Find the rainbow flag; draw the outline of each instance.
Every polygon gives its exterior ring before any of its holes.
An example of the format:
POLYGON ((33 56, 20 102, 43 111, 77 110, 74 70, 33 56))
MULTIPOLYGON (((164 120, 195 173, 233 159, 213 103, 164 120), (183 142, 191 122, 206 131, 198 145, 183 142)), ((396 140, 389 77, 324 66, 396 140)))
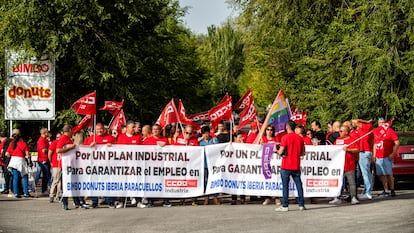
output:
MULTIPOLYGON (((277 133, 281 132, 285 129, 286 125, 290 118, 290 116, 289 105, 285 98, 283 90, 280 90, 275 99, 270 109, 262 126, 258 135, 263 135, 264 131, 268 124, 269 125, 273 125, 275 128, 275 133, 277 133)), ((261 136, 260 137, 258 136, 255 141, 255 144, 259 144, 261 136)))

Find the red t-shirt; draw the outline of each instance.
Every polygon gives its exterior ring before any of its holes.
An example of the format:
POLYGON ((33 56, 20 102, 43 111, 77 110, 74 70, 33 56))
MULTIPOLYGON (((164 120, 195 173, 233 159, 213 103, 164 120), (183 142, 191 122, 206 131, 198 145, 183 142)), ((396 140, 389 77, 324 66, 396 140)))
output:
POLYGON ((282 140, 283 136, 287 135, 287 132, 285 131, 281 131, 283 132, 279 132, 275 137, 276 142, 279 142, 279 144, 282 140))
POLYGON ((386 158, 392 153, 394 144, 394 141, 398 140, 398 137, 393 129, 389 128, 385 129, 383 127, 379 127, 375 130, 381 130, 379 131, 380 133, 379 134, 375 134, 374 141, 376 153, 376 158, 386 158))
POLYGON ((117 140, 117 144, 135 144, 137 145, 142 144, 141 137, 141 136, 136 134, 131 136, 130 136, 125 133, 119 135, 117 140))
POLYGON ((157 145, 158 142, 164 142, 166 146, 167 145, 169 144, 169 143, 167 138, 162 136, 158 137, 152 136, 148 137, 143 143, 145 145, 157 145))
POLYGON ((274 137, 270 138, 270 139, 265 136, 262 137, 262 142, 265 143, 275 143, 276 142, 276 138, 274 137))
POLYGON ((287 170, 300 170, 300 157, 305 154, 303 153, 305 150, 304 143, 302 137, 293 132, 289 133, 288 133, 284 136, 282 138, 280 146, 285 148, 286 151, 287 149, 287 156, 283 157, 282 161, 281 168, 287 170))
MULTIPOLYGON (((61 138, 58 141, 56 146, 56 150, 59 149, 63 149, 66 145, 73 144, 73 142, 66 134, 62 134, 61 138)), ((62 167, 61 160, 61 155, 62 154, 58 153, 57 158, 59 165, 59 167, 62 167)))
POLYGON ((26 152, 29 152, 29 150, 28 146, 26 142, 19 140, 16 144, 16 148, 14 149, 13 150, 12 145, 11 141, 8 147, 7 152, 10 153, 11 156, 14 156, 24 158, 26 154, 26 152))
POLYGON ((313 144, 310 138, 306 136, 302 136, 302 138, 304 142, 305 145, 313 145, 313 144))
POLYGON ((84 144, 85 145, 91 145, 95 138, 95 144, 113 144, 115 141, 114 137, 112 135, 106 134, 105 135, 101 135, 91 136, 85 139, 84 144))
POLYGON ((368 134, 368 133, 373 130, 373 125, 370 123, 362 123, 362 126, 360 130, 359 128, 359 136, 363 136, 363 135, 367 134, 369 135, 360 139, 360 141, 359 148, 361 152, 372 152, 373 148, 373 137, 374 137, 372 133, 368 134))
POLYGON ((37 148, 38 156, 37 161, 40 162, 48 162, 48 158, 47 153, 43 152, 43 149, 48 149, 49 147, 49 140, 45 137, 40 136, 37 142, 37 148))
POLYGON ((61 155, 56 152, 56 147, 59 140, 55 140, 53 141, 52 141, 49 147, 49 152, 52 152, 51 161, 51 167, 54 168, 61 168, 61 155))
MULTIPOLYGON (((359 156, 356 154, 351 153, 349 152, 345 152, 345 157, 344 170, 345 172, 355 170, 356 166, 356 161, 357 161, 359 156)), ((355 139, 351 137, 348 137, 346 140, 340 137, 338 138, 337 138, 334 144, 335 145, 347 145, 354 141, 355 139)), ((348 148, 353 149, 358 149, 358 143, 353 143, 352 145, 348 146, 348 148)))
POLYGON ((252 132, 247 136, 247 137, 245 141, 247 144, 253 144, 257 136, 257 134, 252 132))
POLYGON ((174 145, 184 146, 188 145, 186 146, 199 146, 198 140, 197 139, 193 137, 188 140, 188 144, 186 139, 184 139, 183 135, 178 136, 175 142, 174 145))

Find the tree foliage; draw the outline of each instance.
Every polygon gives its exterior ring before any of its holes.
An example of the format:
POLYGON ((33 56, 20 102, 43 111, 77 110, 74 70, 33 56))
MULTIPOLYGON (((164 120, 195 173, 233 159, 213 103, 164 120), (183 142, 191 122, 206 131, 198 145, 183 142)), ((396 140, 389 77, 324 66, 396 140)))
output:
MULTIPOLYGON (((179 20, 184 13, 175 0, 142 0, 136 1, 124 0, 114 1, 92 0, 83 1, 75 0, 45 0, 8 1, 2 0, 0 8, 0 58, 4 58, 4 49, 28 50, 33 56, 51 51, 56 56, 56 105, 58 111, 68 109, 74 101, 93 90, 97 90, 98 102, 101 106, 105 100, 125 100, 124 108, 128 119, 137 119, 147 123, 154 122, 167 102, 173 97, 186 99, 187 109, 199 109, 191 100, 199 86, 202 74, 198 68, 198 60, 195 52, 196 46, 194 38, 189 31, 183 27, 179 20)), ((108 116, 101 112, 97 119, 109 122, 108 116)), ((4 71, 4 60, 0 66, 4 71)))
POLYGON ((244 81, 242 86, 247 83, 253 87, 255 97, 259 104, 271 103, 275 95, 280 88, 284 90, 291 103, 296 102, 300 108, 310 110, 310 118, 319 120, 324 123, 331 119, 346 120, 356 117, 360 112, 368 112, 372 117, 385 116, 394 120, 394 126, 401 130, 414 129, 413 117, 414 81, 413 72, 414 66, 412 62, 414 36, 413 27, 413 2, 408 0, 385 0, 358 1, 338 0, 330 1, 316 0, 312 1, 306 0, 293 1, 287 0, 273 1, 251 0, 234 0, 233 4, 243 10, 238 22, 244 30, 242 39, 245 44, 246 61, 242 77, 244 81))

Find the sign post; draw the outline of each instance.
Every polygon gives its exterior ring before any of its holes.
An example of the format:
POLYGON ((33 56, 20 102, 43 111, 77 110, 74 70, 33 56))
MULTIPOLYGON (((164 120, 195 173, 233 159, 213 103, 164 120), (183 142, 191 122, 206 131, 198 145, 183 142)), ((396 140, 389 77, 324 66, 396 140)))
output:
POLYGON ((55 63, 52 54, 45 55, 38 58, 25 59, 24 52, 21 52, 6 50, 6 73, 5 96, 5 120, 54 120, 55 112, 55 63))

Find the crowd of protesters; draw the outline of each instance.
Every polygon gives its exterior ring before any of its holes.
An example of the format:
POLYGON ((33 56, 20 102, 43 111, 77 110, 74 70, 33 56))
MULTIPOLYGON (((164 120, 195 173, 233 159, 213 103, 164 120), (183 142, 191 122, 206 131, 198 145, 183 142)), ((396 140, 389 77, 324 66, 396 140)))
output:
MULTIPOLYGON (((348 192, 350 204, 357 204, 362 200, 373 199, 372 171, 373 166, 382 183, 383 191, 379 197, 395 196, 394 183, 392 173, 392 160, 399 146, 399 141, 397 135, 387 124, 383 118, 379 118, 376 130, 381 133, 374 133, 374 122, 365 114, 360 114, 356 120, 342 122, 336 121, 327 123, 328 131, 325 133, 321 124, 316 120, 312 121, 309 129, 292 121, 288 121, 285 132, 276 132, 273 126, 267 125, 260 141, 262 143, 276 143, 275 151, 283 157, 281 175, 284 189, 282 203, 278 197, 261 197, 263 206, 271 204, 274 198, 276 205, 281 205, 276 211, 288 211, 287 184, 291 175, 297 187, 301 187, 300 176, 300 157, 304 155, 304 145, 342 145, 345 152, 344 178, 343 193, 348 192), (363 180, 363 191, 358 195, 359 180, 363 180), (291 154, 295 154, 295 158, 288 157, 282 155, 287 152, 291 154)), ((38 170, 34 178, 36 185, 41 176, 41 189, 42 195, 48 195, 51 203, 61 202, 65 210, 69 209, 68 198, 62 196, 62 167, 60 155, 82 144, 92 146, 99 144, 111 145, 116 144, 198 146, 205 146, 213 144, 230 142, 243 143, 254 143, 262 126, 259 122, 252 122, 249 129, 239 129, 237 124, 232 125, 228 122, 221 122, 215 130, 207 124, 201 125, 199 130, 194 130, 193 126, 176 124, 167 125, 163 130, 158 124, 142 126, 139 122, 129 121, 122 128, 122 133, 114 138, 108 128, 101 123, 97 123, 95 127, 95 133, 84 134, 80 133, 73 134, 71 125, 65 125, 61 131, 52 136, 46 128, 41 128, 39 138, 37 142, 37 164, 38 170)), ((2 132, 0 134, 3 172, 5 181, 5 189, 1 193, 17 198, 30 198, 28 179, 28 171, 33 165, 27 143, 22 140, 19 129, 14 129, 10 138, 2 132)), ((124 208, 129 200, 130 206, 136 206, 140 208, 145 208, 154 206, 153 200, 145 197, 122 198, 104 197, 100 204, 98 197, 90 197, 92 202, 89 206, 83 197, 72 197, 75 208, 95 208, 106 205, 110 208, 124 208)), ((204 205, 209 204, 211 199, 214 204, 220 204, 220 194, 216 194, 204 197, 204 205)), ((245 195, 239 197, 233 194, 231 204, 247 203, 245 195)), ((305 210, 302 189, 298 188, 299 196, 298 201, 300 210, 305 210)), ((329 204, 341 204, 344 200, 344 194, 333 199, 329 204)), ((170 201, 166 199, 161 202, 163 207, 172 207, 170 201)), ((194 207, 199 204, 197 198, 192 198, 191 203, 194 207)), ((205 183, 208 175, 207 164, 205 164, 205 183)), ((186 200, 182 199, 179 203, 184 206, 186 200)), ((259 197, 250 197, 251 200, 259 197)))

